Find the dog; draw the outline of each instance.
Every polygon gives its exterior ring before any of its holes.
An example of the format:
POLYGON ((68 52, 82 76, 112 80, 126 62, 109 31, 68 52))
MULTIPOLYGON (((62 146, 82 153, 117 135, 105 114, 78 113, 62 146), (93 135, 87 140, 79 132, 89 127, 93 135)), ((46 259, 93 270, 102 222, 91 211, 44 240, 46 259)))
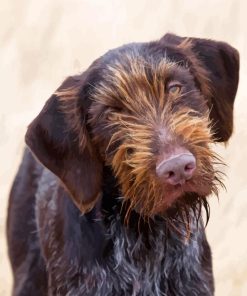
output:
POLYGON ((42 110, 29 126, 25 137, 27 145, 22 162, 10 193, 7 227, 8 249, 14 277, 13 295, 65 295, 69 296, 84 295, 129 295, 202 296, 214 295, 214 283, 210 248, 205 235, 205 225, 202 218, 204 212, 209 219, 209 207, 206 198, 213 193, 217 195, 219 187, 223 185, 220 167, 222 161, 212 148, 213 143, 229 141, 233 128, 233 106, 238 84, 239 72, 239 53, 227 43, 204 39, 180 37, 172 34, 167 34, 159 40, 147 43, 133 43, 111 50, 97 60, 82 74, 68 77, 46 103, 42 110))

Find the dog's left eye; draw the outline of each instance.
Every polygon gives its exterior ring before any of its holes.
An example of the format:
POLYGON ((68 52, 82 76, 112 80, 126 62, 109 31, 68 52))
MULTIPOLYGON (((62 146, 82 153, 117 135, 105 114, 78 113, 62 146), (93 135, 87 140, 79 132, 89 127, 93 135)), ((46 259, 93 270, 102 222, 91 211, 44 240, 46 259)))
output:
POLYGON ((180 94, 182 87, 182 85, 177 82, 170 82, 169 84, 168 82, 167 90, 169 94, 176 95, 180 94))
POLYGON ((134 153, 134 148, 127 148, 126 151, 127 155, 130 156, 134 153))

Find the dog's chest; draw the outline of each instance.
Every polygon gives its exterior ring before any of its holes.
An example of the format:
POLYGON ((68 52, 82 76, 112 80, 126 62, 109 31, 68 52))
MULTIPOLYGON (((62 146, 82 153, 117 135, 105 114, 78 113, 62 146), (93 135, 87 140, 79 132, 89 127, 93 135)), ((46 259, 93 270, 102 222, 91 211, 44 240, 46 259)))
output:
POLYGON ((106 282, 112 282, 112 291, 124 291, 128 293, 128 295, 161 295, 161 291, 162 287, 160 286, 162 278, 165 276, 166 246, 164 229, 160 229, 156 236, 151 234, 147 237, 140 233, 139 234, 133 233, 131 229, 125 227, 121 224, 120 219, 117 219, 112 221, 110 229, 108 234, 112 242, 112 248, 108 255, 106 266, 102 271, 107 273, 108 278, 106 282))
POLYGON ((186 241, 174 233, 167 234, 164 222, 157 225, 155 231, 150 230, 147 234, 133 232, 130 227, 125 227, 122 223, 120 217, 116 215, 111 221, 103 230, 97 221, 92 224, 80 223, 76 216, 66 214, 70 207, 75 208, 71 203, 65 204, 64 220, 61 220, 61 197, 58 193, 55 182, 50 182, 48 187, 46 177, 44 181, 45 186, 41 186, 37 198, 37 206, 36 210, 41 246, 46 263, 49 276, 50 295, 60 295, 75 296, 84 295, 88 296, 135 295, 173 295, 171 291, 182 296, 186 294, 193 286, 192 278, 201 281, 201 294, 193 295, 211 295, 203 292, 207 290, 201 270, 200 256, 201 252, 199 245, 199 232, 195 232, 190 240, 186 241), (103 238, 99 232, 104 232, 103 238), (71 217, 67 221, 66 217, 71 217))

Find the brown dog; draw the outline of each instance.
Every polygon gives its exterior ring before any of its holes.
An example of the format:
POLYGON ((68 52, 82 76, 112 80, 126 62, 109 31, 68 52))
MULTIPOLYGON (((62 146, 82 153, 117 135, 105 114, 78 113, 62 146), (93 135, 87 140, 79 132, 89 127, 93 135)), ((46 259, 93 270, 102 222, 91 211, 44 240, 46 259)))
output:
POLYGON ((25 141, 37 160, 27 150, 11 193, 8 223, 9 254, 14 272, 14 295, 204 295, 213 295, 213 282, 210 251, 201 221, 201 207, 208 209, 206 197, 212 193, 217 193, 221 180, 217 165, 221 162, 210 146, 214 142, 226 142, 232 133, 233 119, 233 105, 238 83, 239 61, 238 52, 226 43, 194 38, 182 38, 168 33, 157 42, 130 44, 111 51, 97 60, 81 75, 69 77, 48 101, 41 112, 28 128, 25 141))

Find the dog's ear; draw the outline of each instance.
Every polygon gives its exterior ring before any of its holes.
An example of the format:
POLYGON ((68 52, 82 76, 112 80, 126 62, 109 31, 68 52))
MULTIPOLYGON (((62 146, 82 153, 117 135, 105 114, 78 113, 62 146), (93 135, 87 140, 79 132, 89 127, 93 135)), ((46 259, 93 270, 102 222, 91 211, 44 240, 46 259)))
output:
POLYGON ((196 38, 187 38, 181 37, 171 34, 166 34, 161 40, 162 43, 178 47, 178 48, 184 52, 191 64, 191 67, 194 75, 198 80, 202 90, 208 101, 209 107, 211 111, 210 114, 212 122, 216 141, 225 142, 230 138, 233 130, 233 107, 235 96, 237 91, 239 76, 239 56, 238 51, 228 44, 223 42, 219 42, 211 40, 196 38))
POLYGON ((26 135, 26 142, 33 153, 42 164, 60 178, 72 199, 78 208, 83 212, 90 210, 93 207, 101 193, 101 182, 102 164, 90 140, 89 134, 86 127, 86 120, 89 102, 87 95, 87 74, 85 73, 80 76, 69 77, 48 100, 42 110, 29 126, 26 135))

